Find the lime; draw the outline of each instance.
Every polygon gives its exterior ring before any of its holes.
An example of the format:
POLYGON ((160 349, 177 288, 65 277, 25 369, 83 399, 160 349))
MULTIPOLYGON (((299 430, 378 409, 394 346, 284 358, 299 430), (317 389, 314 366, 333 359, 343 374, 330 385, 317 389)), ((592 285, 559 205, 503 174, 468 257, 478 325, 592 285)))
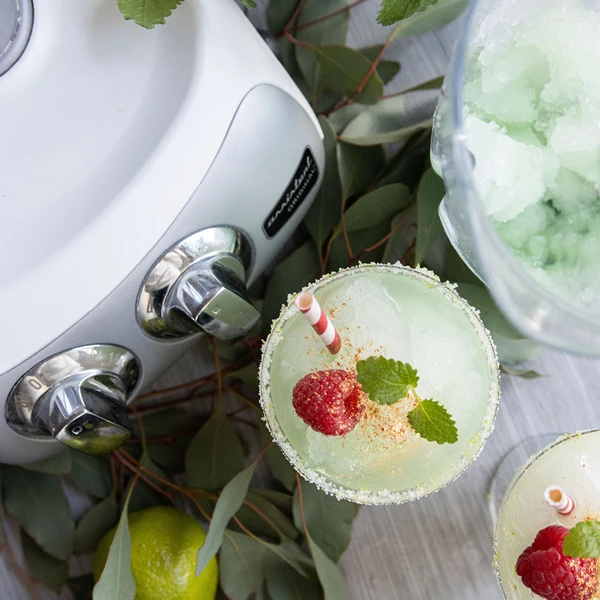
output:
MULTIPOLYGON (((195 577, 195 568, 197 551, 204 543, 206 535, 202 527, 189 515, 173 507, 156 506, 129 515, 129 528, 131 539, 132 571, 136 586, 135 600, 215 600, 218 580, 218 569, 216 557, 212 559, 199 577, 195 577)), ((106 534, 99 543, 94 559, 94 579, 98 580, 104 568, 116 528, 106 534)))

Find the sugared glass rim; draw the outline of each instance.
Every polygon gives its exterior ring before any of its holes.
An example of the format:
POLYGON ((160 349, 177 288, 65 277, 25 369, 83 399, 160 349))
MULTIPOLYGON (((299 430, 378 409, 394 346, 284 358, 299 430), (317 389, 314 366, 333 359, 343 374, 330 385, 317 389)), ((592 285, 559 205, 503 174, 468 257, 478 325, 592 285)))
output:
POLYGON ((553 442, 549 444, 536 453, 532 455, 522 467, 518 471, 513 478, 508 487, 501 506, 499 510, 494 530, 493 550, 494 552, 494 569, 497 580, 505 599, 510 600, 501 578, 498 558, 499 556, 498 539, 500 527, 508 498, 516 485, 526 473, 531 465, 548 452, 565 442, 574 439, 579 438, 587 434, 600 433, 600 428, 593 429, 577 431, 573 433, 565 434, 559 437, 553 442))
POLYGON ((472 440, 466 444, 466 448, 461 458, 452 469, 445 470, 442 477, 435 481, 400 491, 379 490, 375 491, 350 489, 338 485, 313 470, 299 455, 288 441, 278 422, 270 393, 270 370, 274 349, 282 338, 282 331, 287 321, 300 312, 293 302, 296 294, 291 294, 277 319, 273 322, 271 331, 262 349, 262 358, 259 370, 260 401, 264 414, 263 419, 282 452, 301 476, 325 492, 338 498, 361 504, 398 504, 418 499, 437 491, 458 478, 471 463, 478 457, 494 427, 500 394, 499 377, 499 366, 495 344, 479 316, 479 312, 468 304, 455 290, 456 285, 441 281, 437 275, 426 269, 418 267, 414 269, 400 264, 386 264, 370 263, 344 269, 332 274, 327 274, 301 290, 312 292, 348 276, 368 272, 398 273, 421 281, 432 287, 452 302, 467 315, 478 335, 487 358, 490 387, 486 412, 482 420, 482 427, 472 440))

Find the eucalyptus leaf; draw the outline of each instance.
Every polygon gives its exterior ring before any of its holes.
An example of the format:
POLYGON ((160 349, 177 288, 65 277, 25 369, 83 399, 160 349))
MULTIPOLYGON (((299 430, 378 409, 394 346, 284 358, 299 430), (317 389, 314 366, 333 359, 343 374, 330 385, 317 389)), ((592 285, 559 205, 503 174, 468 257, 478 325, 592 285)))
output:
POLYGON ((344 220, 347 232, 351 232, 376 227, 384 224, 388 226, 393 216, 408 206, 412 200, 409 189, 404 184, 389 184, 378 188, 362 196, 346 211, 344 220))
POLYGON ((314 541, 310 536, 307 536, 307 540, 324 593, 325 600, 349 600, 349 596, 346 583, 338 567, 314 541))
POLYGON ((321 186, 314 201, 303 220, 316 245, 320 249, 336 224, 341 220, 341 188, 336 158, 337 152, 337 144, 336 133, 328 118, 320 116, 319 121, 324 134, 325 162, 325 168, 321 186))
POLYGON ((370 74, 361 92, 355 93, 369 72, 372 62, 358 51, 341 45, 329 44, 311 46, 310 49, 315 53, 323 78, 326 82, 328 88, 345 96, 352 97, 354 101, 363 104, 375 104, 383 94, 383 83, 376 70, 370 74))
POLYGON ((477 285, 471 284, 459 283, 458 292, 463 297, 474 307, 480 311, 481 318, 486 326, 490 331, 496 346, 500 362, 506 365, 512 365, 537 359, 541 352, 540 346, 533 341, 526 338, 508 321, 497 307, 490 294, 482 284, 477 285))
POLYGON ((267 285, 263 307, 263 327, 269 330, 272 322, 280 313, 282 304, 286 302, 288 295, 299 291, 306 285, 314 281, 320 276, 319 261, 317 250, 314 241, 310 240, 295 250, 276 266, 267 285))
POLYGON ((227 377, 231 377, 241 381, 248 386, 254 390, 258 392, 258 367, 256 363, 251 363, 234 371, 227 372, 227 377))
POLYGON ((51 474, 65 474, 69 472, 72 466, 71 455, 68 449, 65 448, 56 454, 46 459, 20 465, 23 468, 28 470, 51 474))
MULTIPOLYGON (((337 563, 341 556, 348 547, 350 543, 353 522, 355 515, 353 503, 342 500, 338 500, 333 496, 328 495, 312 484, 302 480, 302 493, 304 513, 307 527, 314 541, 320 546, 330 559, 337 563)), ((294 522, 300 533, 305 531, 301 520, 298 489, 294 494, 294 502, 293 506, 294 522)))
POLYGON ((74 534, 73 550, 75 554, 86 552, 90 552, 94 550, 104 535, 117 523, 119 516, 119 507, 115 498, 111 495, 92 507, 90 510, 85 513, 76 526, 74 534))
POLYGON ((302 576, 295 570, 279 558, 271 553, 266 553, 264 560, 264 566, 267 588, 269 594, 273 599, 280 600, 321 600, 323 597, 323 592, 321 587, 318 582, 313 579, 308 579, 302 576))
POLYGON ((185 457, 186 471, 189 486, 209 491, 220 489, 242 469, 244 456, 242 446, 234 430, 222 409, 218 408, 190 442, 185 457))
POLYGON ((386 263, 392 263, 401 260, 409 248, 411 235, 411 229, 414 224, 410 217, 410 212, 414 207, 410 208, 397 214, 391 221, 390 229, 392 233, 385 245, 381 262, 386 263))
POLYGON ((263 559, 266 549, 264 545, 259 541, 246 535, 226 530, 219 556, 219 568, 220 582, 224 592, 230 600, 247 600, 250 595, 257 591, 263 580, 263 559))
MULTIPOLYGON (((140 479, 138 479, 132 492, 128 504, 130 512, 136 512, 152 506, 163 504, 167 504, 168 500, 145 482, 140 479)), ((167 478, 166 474, 156 465, 150 457, 147 451, 144 451, 139 461, 144 468, 156 474, 162 478, 167 478)), ((127 489, 134 483, 132 478, 127 489)))
MULTIPOLYGON (((189 411, 179 408, 172 408, 148 414, 142 417, 142 421, 145 433, 147 437, 167 436, 185 430, 192 429, 198 423, 198 417, 189 411)), ((132 419, 132 429, 136 437, 141 437, 141 433, 138 424, 137 419, 132 419)))
POLYGON ((510 368, 505 365, 501 364, 500 367, 500 372, 512 376, 519 377, 525 379, 535 379, 547 376, 534 370, 524 369, 514 369, 510 368))
MULTIPOLYGON (((407 187, 401 184, 391 184, 386 186, 382 186, 361 197, 346 211, 344 221, 347 231, 351 234, 356 231, 367 230, 359 235, 349 235, 351 248, 355 256, 381 239, 389 232, 391 218, 411 203, 411 196, 407 187)), ((333 245, 330 259, 331 267, 337 264, 341 267, 345 266, 349 258, 345 242, 342 238, 342 227, 341 222, 332 234, 336 239, 333 245)))
POLYGON ((292 16, 300 0, 276 0, 268 3, 267 10, 267 21, 269 31, 275 36, 279 36, 292 16))
POLYGON ((513 365, 536 360, 541 355, 541 347, 535 342, 529 339, 512 339, 496 332, 491 332, 497 351, 500 362, 505 365, 513 365))
POLYGON ((212 517, 209 529, 203 546, 198 550, 195 574, 199 576, 212 558, 216 555, 223 541, 223 536, 228 522, 241 507, 248 490, 249 485, 257 463, 254 462, 230 480, 222 491, 216 504, 212 517))
POLYGON ((177 475, 185 472, 185 451, 194 434, 182 436, 177 436, 171 443, 154 442, 148 445, 148 454, 153 463, 165 473, 171 475, 177 475))
MULTIPOLYGON (((394 78, 399 72, 401 67, 398 61, 380 60, 377 66, 377 73, 385 85, 394 78)), ((383 45, 375 45, 373 46, 366 47, 359 49, 359 52, 368 58, 372 63, 383 49, 383 45)))
POLYGON ((415 257, 416 264, 421 264, 429 251, 443 232, 443 227, 438 212, 439 205, 444 195, 445 191, 443 180, 430 168, 424 174, 419 184, 417 195, 417 212, 418 224, 415 257))
POLYGON ((92 600, 92 592, 94 584, 94 580, 91 574, 71 578, 69 578, 67 583, 72 594, 75 600, 92 600))
POLYGON ((263 488, 251 488, 250 491, 253 494, 259 495, 267 500, 277 507, 282 513, 289 517, 292 517, 292 495, 288 493, 282 492, 275 490, 263 488))
POLYGON ((97 498, 105 498, 111 493, 112 487, 112 478, 109 458, 90 455, 74 450, 70 450, 72 465, 68 476, 78 488, 88 493, 97 498))
POLYGON ((475 275, 458 254, 449 242, 449 239, 446 245, 445 260, 444 275, 446 279, 452 282, 459 282, 472 284, 478 287, 483 287, 484 285, 480 279, 475 275))
POLYGON ((364 192, 373 181, 381 170, 385 162, 385 154, 382 146, 364 147, 356 146, 343 143, 339 143, 337 147, 337 160, 342 190, 342 198, 345 200, 353 196, 364 192))
POLYGON ((401 92, 402 95, 415 92, 419 91, 436 90, 441 88, 443 84, 444 80, 444 75, 426 81, 416 85, 401 92))
POLYGON ((421 129, 411 135, 397 152, 389 159, 384 168, 378 181, 379 185, 385 185, 391 183, 402 183, 408 186, 411 191, 417 186, 429 155, 431 129, 421 129))
POLYGON ((477 285, 465 283, 458 283, 458 293, 473 306, 480 311, 481 318, 488 329, 493 332, 498 333, 509 339, 518 340, 524 339, 524 336, 505 318, 503 314, 497 306, 488 290, 481 283, 477 285))
POLYGON ((25 470, 18 467, 3 465, 4 508, 7 512, 15 517, 22 527, 35 541, 41 548, 51 555, 59 559, 66 560, 72 552, 72 539, 74 524, 69 506, 59 480, 56 476, 48 474, 25 470))
POLYGON ((108 556, 102 573, 93 590, 93 600, 135 600, 136 588, 131 568, 131 541, 128 523, 129 494, 125 500, 117 528, 109 549, 108 556))
POLYGON ((327 271, 329 272, 350 266, 354 261, 359 260, 366 263, 371 262, 381 262, 385 246, 385 244, 378 244, 390 231, 390 223, 349 233, 349 240, 353 255, 352 260, 350 259, 343 234, 337 236, 332 245, 330 256, 327 266, 327 271), (367 252, 366 249, 376 245, 376 248, 367 252))
MULTIPOLYGON (((246 528, 259 537, 263 537, 278 538, 280 541, 287 538, 295 540, 298 536, 298 532, 289 518, 275 505, 263 496, 252 491, 248 491, 246 499, 247 502, 242 505, 236 516, 246 528)), ((230 521, 229 526, 232 530, 237 530, 237 525, 234 521, 230 521)))
POLYGON ((389 25, 408 18, 414 14, 421 12, 430 6, 441 0, 383 0, 380 12, 378 16, 378 21, 384 25, 389 25))
MULTIPOLYGON (((295 486, 295 471, 289 462, 284 456, 282 452, 277 445, 273 443, 266 451, 264 455, 267 463, 273 475, 288 491, 292 491, 295 486)), ((260 421, 259 427, 261 443, 264 445, 272 441, 271 435, 263 421, 260 421)))
POLYGON ((366 108, 363 105, 352 103, 333 111, 328 117, 329 120, 336 133, 339 134, 348 124, 352 120, 366 108))
POLYGON ((264 542, 265 547, 284 561, 301 575, 308 578, 316 578, 317 576, 314 563, 309 556, 302 551, 299 545, 289 540, 285 540, 279 544, 275 544, 264 542))
POLYGON ((28 572, 37 580, 42 582, 46 586, 58 594, 67 581, 68 569, 67 561, 56 558, 50 555, 40 548, 31 537, 23 531, 21 533, 21 547, 28 572))
POLYGON ((181 0, 116 0, 119 8, 126 20, 131 19, 144 28, 151 29, 156 25, 165 23, 165 18, 169 16, 174 9, 180 4, 181 0))
MULTIPOLYGON (((412 35, 420 35, 428 32, 454 20, 460 16, 468 4, 468 0, 439 0, 431 2, 431 0, 424 0, 424 2, 430 4, 423 10, 415 13, 399 22, 394 29, 392 33, 391 40, 412 35)), ((394 16, 390 14, 390 23, 385 23, 380 20, 381 24, 392 24, 394 16)), ((399 3, 405 2, 404 0, 386 0, 390 2, 399 3)))
POLYGON ((303 44, 315 45, 330 44, 344 44, 347 36, 349 17, 348 10, 304 28, 302 26, 319 20, 331 14, 343 9, 347 6, 347 0, 307 0, 297 20, 297 26, 301 27, 295 32, 295 36, 302 43, 295 46, 296 57, 297 63, 310 90, 307 96, 312 105, 316 108, 320 97, 324 90, 323 72, 317 58, 310 48, 306 48, 303 44))
POLYGON ((307 98, 310 98, 311 92, 307 83, 299 67, 296 55, 296 46, 286 38, 281 38, 279 41, 280 60, 296 84, 307 98))
POLYGON ((403 96, 393 96, 382 100, 373 106, 367 108, 359 114, 345 127, 340 136, 340 140, 347 143, 362 146, 370 146, 404 141, 416 132, 431 127, 431 118, 415 124, 407 123, 405 100, 403 96))

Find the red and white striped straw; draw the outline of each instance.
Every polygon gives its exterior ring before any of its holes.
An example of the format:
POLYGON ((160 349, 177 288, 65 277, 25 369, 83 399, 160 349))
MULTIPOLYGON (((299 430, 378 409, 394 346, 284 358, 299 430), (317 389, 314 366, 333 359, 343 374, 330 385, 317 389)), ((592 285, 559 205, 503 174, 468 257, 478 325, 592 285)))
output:
POLYGON ((568 515, 572 513, 575 507, 575 504, 572 498, 568 495, 558 486, 549 486, 544 493, 544 498, 547 504, 556 510, 560 515, 568 515))
POLYGON ((308 292, 301 292, 296 297, 294 303, 307 319, 309 323, 329 350, 331 354, 337 354, 341 347, 342 342, 340 336, 312 293, 308 292))

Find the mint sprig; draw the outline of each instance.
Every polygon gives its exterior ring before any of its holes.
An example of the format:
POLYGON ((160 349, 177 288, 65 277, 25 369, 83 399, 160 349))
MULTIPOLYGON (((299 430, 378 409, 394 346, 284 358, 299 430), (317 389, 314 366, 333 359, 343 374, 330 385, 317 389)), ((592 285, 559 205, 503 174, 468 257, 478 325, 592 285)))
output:
POLYGON ((458 442, 458 431, 455 423, 448 411, 437 401, 430 399, 422 400, 417 393, 416 388, 419 378, 416 370, 409 364, 379 356, 366 359, 356 362, 357 379, 370 400, 382 405, 391 405, 407 397, 410 392, 417 401, 417 406, 407 414, 408 421, 413 430, 426 440, 440 444, 458 442))
POLYGON ((563 551, 564 555, 585 558, 600 557, 600 522, 593 520, 586 520, 575 525, 569 532, 564 540, 563 551))
POLYGON ((415 408, 408 413, 407 417, 411 427, 425 439, 439 444, 448 443, 454 443, 458 441, 458 431, 454 421, 446 409, 436 401, 429 399, 419 401, 415 408))
POLYGON ((419 379, 416 371, 408 364, 378 356, 380 357, 371 357, 357 362, 357 378, 364 391, 372 401, 384 405, 390 405, 395 403, 406 396, 410 388, 416 387, 419 379))

